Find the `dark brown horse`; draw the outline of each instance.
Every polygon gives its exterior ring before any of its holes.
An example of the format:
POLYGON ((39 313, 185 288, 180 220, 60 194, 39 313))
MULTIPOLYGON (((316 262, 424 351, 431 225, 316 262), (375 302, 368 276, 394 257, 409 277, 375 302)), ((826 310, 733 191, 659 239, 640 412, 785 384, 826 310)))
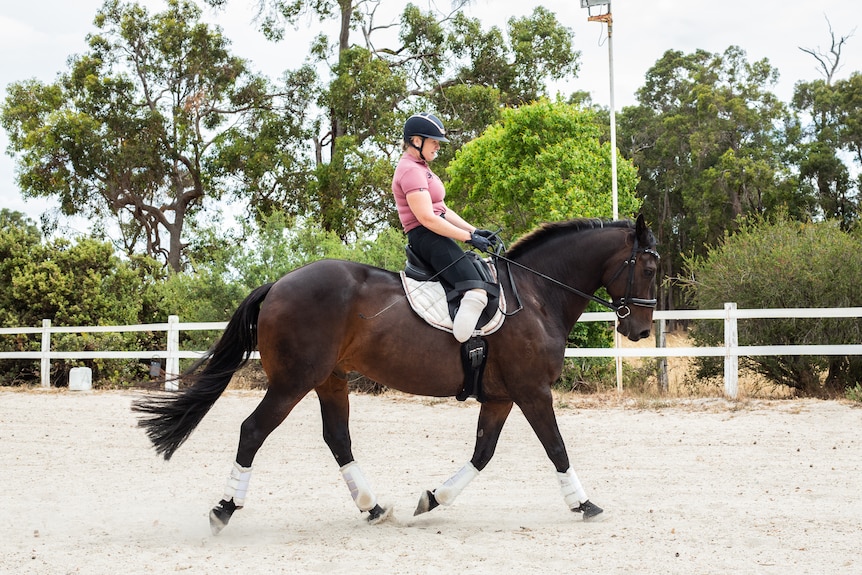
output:
MULTIPOLYGON (((169 460, 226 388, 232 376, 257 346, 270 385, 259 405, 241 426, 239 445, 223 498, 209 515, 214 534, 220 532, 235 510, 243 506, 254 457, 267 437, 312 389, 319 398, 323 421, 323 438, 334 456, 356 504, 372 523, 384 519, 390 511, 381 507, 353 456, 348 425, 349 407, 347 373, 354 371, 391 388, 423 396, 450 397, 460 393, 464 380, 459 344, 451 335, 428 325, 410 309, 398 273, 347 261, 323 260, 303 267, 253 291, 236 310, 220 340, 180 378, 188 386, 173 394, 139 400, 134 407, 157 452, 169 460)), ((483 377, 485 400, 481 405, 474 451, 471 460, 440 487, 422 494, 416 514, 450 503, 491 460, 501 431, 513 404, 517 404, 540 440, 558 474, 563 498, 571 510, 582 513, 585 520, 598 516, 603 510, 591 502, 571 466, 554 414, 551 386, 561 373, 567 336, 597 289, 604 285, 612 301, 601 301, 617 311, 619 332, 634 342, 649 335, 651 331, 657 259, 654 237, 640 216, 636 222, 581 220, 545 225, 515 243, 498 263, 507 302, 520 304, 497 332, 487 336, 488 355, 483 377)))

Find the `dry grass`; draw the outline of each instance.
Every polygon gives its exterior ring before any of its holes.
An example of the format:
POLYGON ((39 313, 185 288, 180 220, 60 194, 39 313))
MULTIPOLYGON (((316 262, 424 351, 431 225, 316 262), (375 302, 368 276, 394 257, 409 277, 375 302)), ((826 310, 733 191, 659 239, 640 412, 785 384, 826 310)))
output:
MULTIPOLYGON (((668 357, 668 389, 666 393, 661 393, 658 388, 658 379, 653 376, 643 388, 636 391, 626 390, 631 394, 645 398, 703 398, 724 396, 723 380, 705 381, 697 378, 696 374, 695 357, 668 357)), ((755 399, 786 399, 795 397, 793 390, 782 386, 776 386, 760 375, 740 368, 738 383, 738 400, 755 399)), ((690 347, 694 345, 691 339, 683 329, 665 335, 667 348, 690 347)), ((653 337, 637 342, 622 340, 622 348, 650 348, 656 346, 653 337)), ((636 369, 649 359, 628 358, 623 361, 623 372, 627 369, 636 369)))

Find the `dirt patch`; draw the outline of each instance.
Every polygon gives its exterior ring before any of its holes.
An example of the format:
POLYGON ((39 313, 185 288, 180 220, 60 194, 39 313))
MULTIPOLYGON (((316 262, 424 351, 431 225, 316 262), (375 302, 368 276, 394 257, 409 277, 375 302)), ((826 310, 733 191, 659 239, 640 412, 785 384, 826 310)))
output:
POLYGON ((0 439, 4 448, 6 503, 0 530, 0 572, 29 574, 202 573, 304 573, 351 574, 494 573, 505 575, 578 571, 603 574, 848 573, 862 571, 857 544, 862 525, 859 479, 862 474, 862 410, 856 404, 810 400, 729 402, 720 399, 644 400, 614 396, 558 395, 558 421, 574 465, 593 501, 606 509, 606 521, 586 524, 565 508, 548 458, 517 408, 508 420, 494 460, 452 505, 415 518, 412 514, 420 493, 445 481, 471 457, 478 405, 392 394, 352 397, 354 452, 382 503, 394 506, 394 521, 371 527, 360 516, 321 437, 319 406, 313 396, 304 399, 258 453, 247 504, 218 537, 209 533, 207 512, 220 498, 234 455, 240 424, 261 400, 262 391, 228 391, 169 463, 156 458, 129 408, 138 392, 0 391, 0 439))

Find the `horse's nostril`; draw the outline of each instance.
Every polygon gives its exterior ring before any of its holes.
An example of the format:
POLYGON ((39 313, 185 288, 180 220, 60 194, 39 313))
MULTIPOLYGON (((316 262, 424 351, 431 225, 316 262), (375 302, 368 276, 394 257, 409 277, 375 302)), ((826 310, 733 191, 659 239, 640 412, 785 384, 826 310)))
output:
POLYGON ((644 330, 639 334, 639 339, 644 339, 650 336, 650 330, 648 329, 644 330))

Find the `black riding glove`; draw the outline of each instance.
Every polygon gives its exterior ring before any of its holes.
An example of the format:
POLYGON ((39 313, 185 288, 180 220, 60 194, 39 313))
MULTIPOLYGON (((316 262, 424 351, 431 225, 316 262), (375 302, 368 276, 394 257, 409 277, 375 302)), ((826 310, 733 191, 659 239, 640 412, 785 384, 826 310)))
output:
POLYGON ((477 249, 482 252, 487 252, 491 245, 491 241, 487 238, 479 234, 479 230, 477 230, 473 232, 472 231, 470 239, 466 243, 471 245, 477 249))
POLYGON ((489 240, 491 246, 495 246, 499 243, 499 239, 496 232, 490 230, 484 229, 475 229, 474 233, 485 238, 489 240))

